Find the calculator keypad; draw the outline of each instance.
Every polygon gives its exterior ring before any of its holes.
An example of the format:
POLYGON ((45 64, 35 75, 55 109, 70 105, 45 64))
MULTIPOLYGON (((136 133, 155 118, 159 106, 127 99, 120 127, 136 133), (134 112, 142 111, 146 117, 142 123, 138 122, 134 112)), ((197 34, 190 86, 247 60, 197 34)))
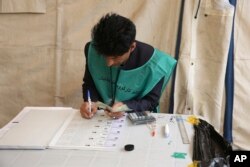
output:
POLYGON ((149 112, 145 111, 141 112, 136 112, 128 113, 128 116, 132 123, 135 124, 143 124, 152 122, 156 120, 154 116, 152 116, 149 112))

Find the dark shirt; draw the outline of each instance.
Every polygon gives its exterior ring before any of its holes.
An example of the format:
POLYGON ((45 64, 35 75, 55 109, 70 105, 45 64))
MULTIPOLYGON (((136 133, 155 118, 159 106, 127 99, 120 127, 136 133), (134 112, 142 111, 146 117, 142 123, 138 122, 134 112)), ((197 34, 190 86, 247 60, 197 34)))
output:
MULTIPOLYGON (((123 101, 123 103, 127 105, 130 108, 136 111, 143 111, 147 110, 152 111, 156 111, 156 107, 158 106, 160 97, 161 95, 161 91, 163 83, 163 77, 147 95, 140 99, 134 99, 123 101)), ((153 47, 147 44, 137 41, 136 42, 136 47, 125 64, 124 64, 119 67, 123 70, 129 70, 137 68, 145 64, 151 57, 153 55, 154 49, 153 47)), ((85 52, 86 61, 85 74, 83 80, 82 88, 83 94, 83 98, 86 102, 87 100, 87 91, 88 89, 91 93, 91 100, 94 101, 102 101, 102 99, 99 94, 96 88, 93 80, 89 71, 87 64, 88 51, 89 45, 89 41, 85 46, 84 52, 85 52)))

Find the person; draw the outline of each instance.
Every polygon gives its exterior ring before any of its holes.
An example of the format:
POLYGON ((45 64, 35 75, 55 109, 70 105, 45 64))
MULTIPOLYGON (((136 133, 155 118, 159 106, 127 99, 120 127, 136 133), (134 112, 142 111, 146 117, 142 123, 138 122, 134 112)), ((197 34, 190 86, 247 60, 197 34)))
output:
MULTIPOLYGON (((85 73, 82 86, 83 96, 84 101, 80 108, 81 117, 89 119, 93 117, 98 110, 97 101, 100 101, 112 107, 112 109, 116 109, 122 106, 137 111, 152 111, 157 112, 160 96, 167 83, 176 64, 176 60, 169 55, 155 48, 148 44, 139 41, 135 39, 136 35, 136 29, 135 25, 131 20, 116 13, 106 13, 92 29, 91 34, 91 41, 86 44, 84 50, 86 58, 86 64, 85 73), (91 99, 91 102, 87 101, 91 99)), ((119 118, 123 116, 125 112, 111 112, 107 109, 104 110, 111 118, 119 118)))

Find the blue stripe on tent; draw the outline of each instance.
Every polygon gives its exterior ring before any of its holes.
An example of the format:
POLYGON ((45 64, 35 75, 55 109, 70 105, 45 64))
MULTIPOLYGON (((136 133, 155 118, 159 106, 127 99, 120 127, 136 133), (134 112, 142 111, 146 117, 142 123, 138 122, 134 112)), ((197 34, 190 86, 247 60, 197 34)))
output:
MULTIPOLYGON (((226 140, 231 143, 233 141, 232 134, 232 122, 233 112, 234 94, 234 24, 235 12, 234 13, 231 37, 230 46, 228 56, 228 60, 227 64, 225 81, 226 95, 225 117, 224 120, 224 133, 223 135, 226 140)), ((236 4, 237 0, 229 0, 231 4, 235 6, 235 10, 236 11, 236 4)))
MULTIPOLYGON (((180 10, 179 19, 177 35, 177 37, 175 51, 175 58, 178 62, 179 57, 179 53, 181 41, 182 28, 183 16, 184 10, 185 0, 182 0, 181 2, 181 6, 180 10)), ((174 96, 175 82, 176 72, 176 68, 178 64, 177 64, 173 72, 172 77, 172 81, 170 97, 169 109, 169 113, 173 113, 174 103, 174 96)))

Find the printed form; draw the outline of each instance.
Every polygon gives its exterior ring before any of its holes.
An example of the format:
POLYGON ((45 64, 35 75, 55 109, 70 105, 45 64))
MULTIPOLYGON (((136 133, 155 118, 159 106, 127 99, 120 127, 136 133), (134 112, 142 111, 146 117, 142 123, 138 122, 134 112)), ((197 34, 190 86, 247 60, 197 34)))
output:
POLYGON ((112 149, 116 148, 120 141, 121 135, 122 129, 123 131, 125 121, 125 117, 119 119, 113 120, 106 116, 103 111, 98 111, 94 118, 89 120, 81 118, 80 112, 78 110, 73 116, 69 118, 57 133, 49 145, 49 148, 76 149, 90 149, 95 150, 112 149))

